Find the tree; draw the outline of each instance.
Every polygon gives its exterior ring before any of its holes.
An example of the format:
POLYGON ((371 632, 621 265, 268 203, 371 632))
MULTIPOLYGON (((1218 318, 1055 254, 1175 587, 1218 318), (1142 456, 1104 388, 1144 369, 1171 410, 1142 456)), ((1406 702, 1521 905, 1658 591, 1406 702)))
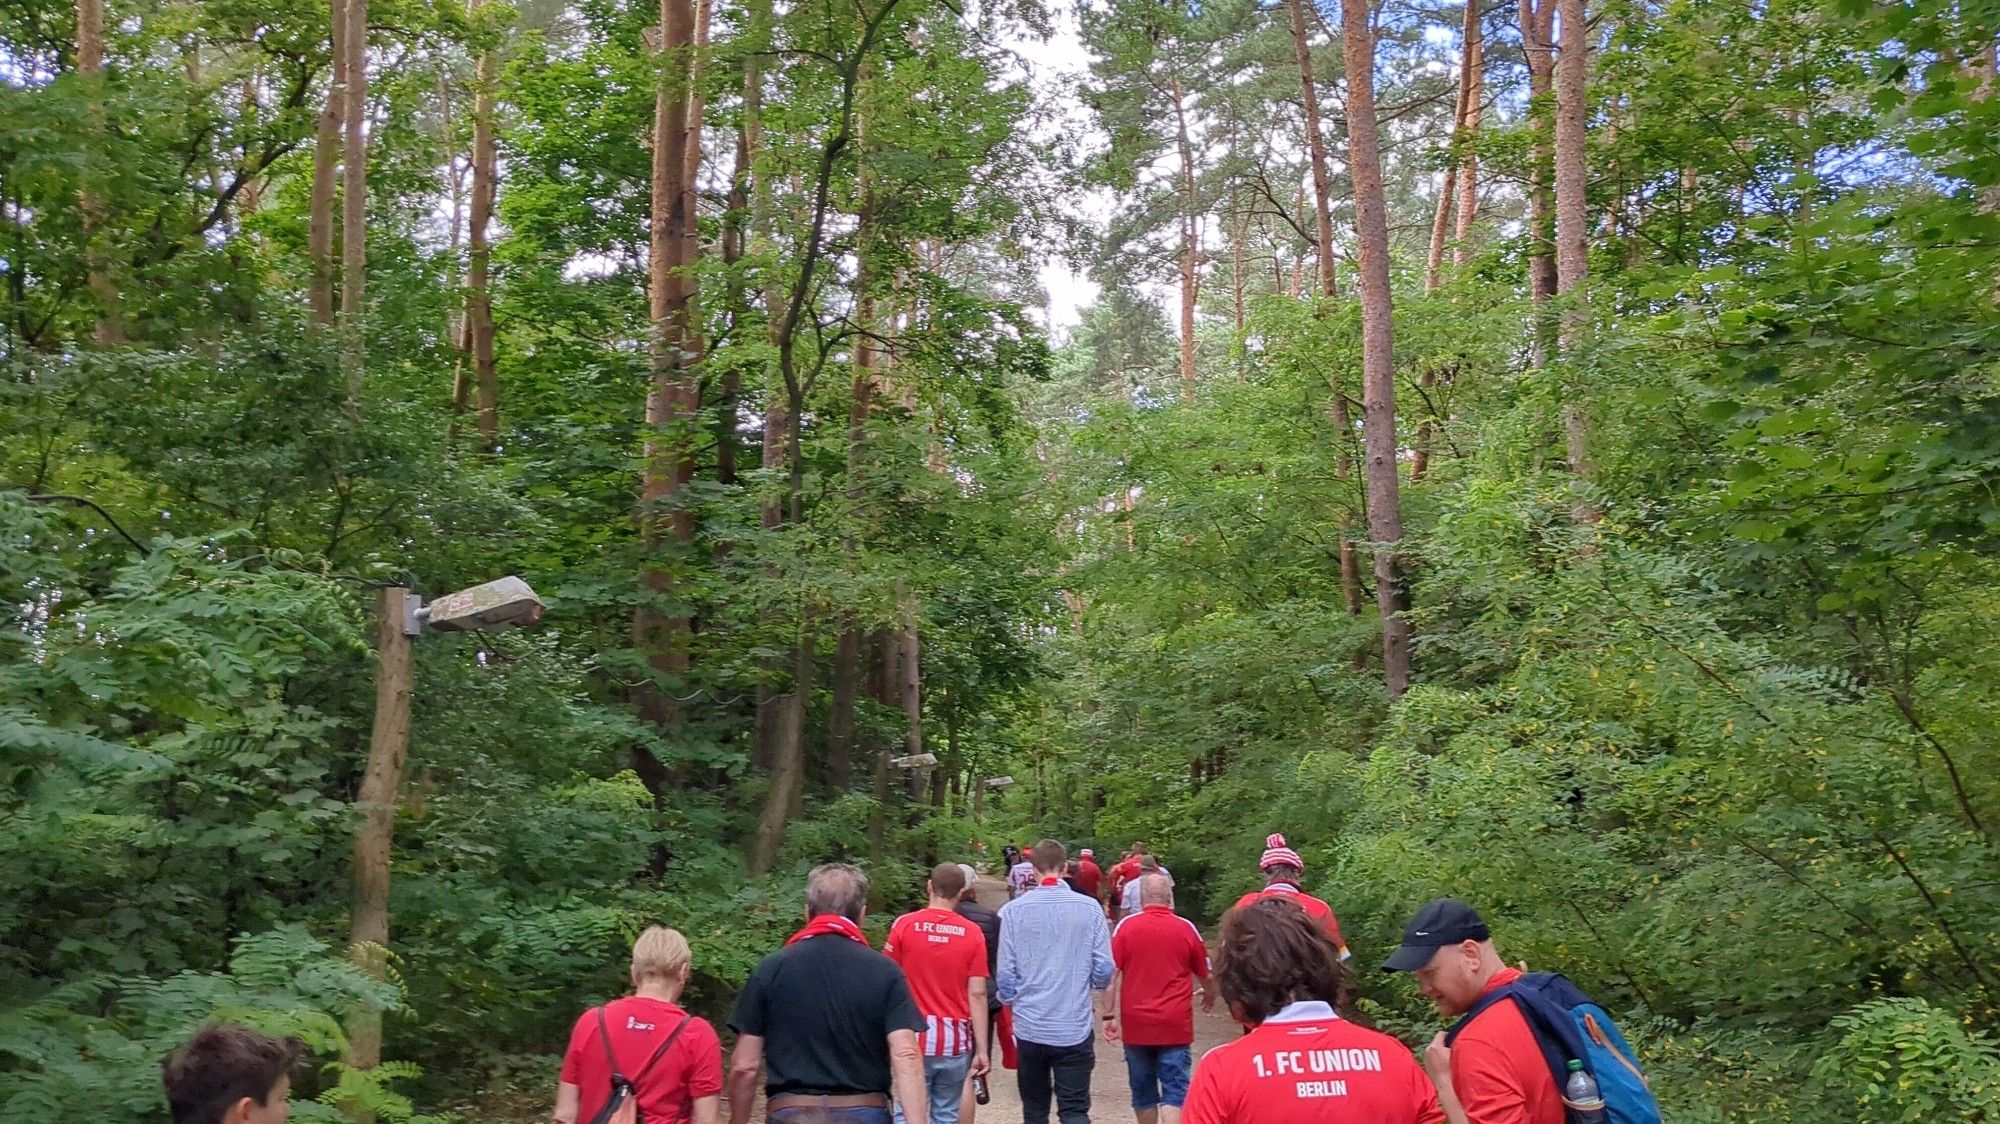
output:
MULTIPOLYGON (((1557 294, 1573 305, 1564 309, 1561 341, 1567 370, 1575 370, 1586 317, 1580 306, 1588 270, 1585 129, 1588 66, 1588 33, 1584 0, 1558 0, 1561 43, 1555 77, 1557 102, 1555 140, 1555 173, 1557 294)), ((1591 476, 1588 423, 1573 374, 1567 381, 1563 414, 1569 469, 1583 482, 1591 476)), ((1579 498, 1575 512, 1578 522, 1593 523, 1602 517, 1591 500, 1579 498)))
POLYGON ((1347 79, 1348 161, 1354 185, 1359 262, 1357 287, 1361 304, 1365 465, 1385 682, 1392 697, 1406 692, 1410 675, 1408 601, 1399 567, 1402 530, 1395 402, 1394 339, 1387 219, 1374 89, 1375 46, 1369 6, 1359 3, 1343 4, 1342 33, 1344 67, 1347 79))

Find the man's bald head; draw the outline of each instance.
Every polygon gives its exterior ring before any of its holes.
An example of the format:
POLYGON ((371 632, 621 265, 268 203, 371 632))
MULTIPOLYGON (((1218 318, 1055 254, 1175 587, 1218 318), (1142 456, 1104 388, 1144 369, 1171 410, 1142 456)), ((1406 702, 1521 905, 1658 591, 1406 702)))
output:
POLYGON ((1140 902, 1142 906, 1156 905, 1173 906, 1173 883, 1166 874, 1154 873, 1143 876, 1140 880, 1140 902))

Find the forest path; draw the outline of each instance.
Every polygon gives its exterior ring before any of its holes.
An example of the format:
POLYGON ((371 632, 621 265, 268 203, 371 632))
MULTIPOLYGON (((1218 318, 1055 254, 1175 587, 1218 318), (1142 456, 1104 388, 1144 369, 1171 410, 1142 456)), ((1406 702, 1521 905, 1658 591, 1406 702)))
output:
MULTIPOLYGON (((1106 1042, 1100 1034, 1096 1040, 1096 1063, 1093 1071, 1091 1117, 1092 1124, 1137 1124, 1131 1101, 1122 1047, 1106 1042)), ((1016 1072, 999 1067, 998 1056, 994 1057, 994 1073, 989 1080, 991 1102, 983 1106, 966 1105, 975 1115, 961 1117, 962 1124, 1016 1124, 1023 1119, 1016 1072)), ((1195 1039, 1193 1053, 1197 1061, 1206 1050, 1237 1037, 1241 1029, 1219 1008, 1210 1013, 1195 1012, 1195 1039)), ((980 904, 996 909, 1009 900, 1004 881, 982 876, 979 883, 980 904)))

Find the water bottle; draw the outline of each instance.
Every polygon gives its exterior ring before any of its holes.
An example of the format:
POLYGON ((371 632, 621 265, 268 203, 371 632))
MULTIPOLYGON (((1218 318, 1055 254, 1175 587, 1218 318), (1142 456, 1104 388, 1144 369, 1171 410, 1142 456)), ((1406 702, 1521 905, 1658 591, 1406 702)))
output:
POLYGON ((1608 1124, 1609 1120, 1598 1085, 1581 1060, 1573 1059, 1568 1062, 1568 1073, 1563 1096, 1570 1110, 1569 1117, 1571 1124, 1608 1124))

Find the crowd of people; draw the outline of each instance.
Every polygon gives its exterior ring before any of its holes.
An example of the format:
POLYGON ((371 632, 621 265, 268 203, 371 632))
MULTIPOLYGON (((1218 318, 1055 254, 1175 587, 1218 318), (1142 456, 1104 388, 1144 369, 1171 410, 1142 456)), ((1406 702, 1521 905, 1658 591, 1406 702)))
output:
MULTIPOLYGON (((725 1090, 729 1124, 749 1124, 760 1098, 771 1124, 971 1124, 987 1102, 996 1061, 1014 1071, 1025 1124, 1089 1124, 1098 1039, 1122 1047, 1132 1110, 1140 1124, 1589 1124, 1655 1117, 1606 1114, 1595 1087, 1575 1084, 1587 1046, 1563 1040, 1548 996, 1579 995, 1561 976, 1528 977, 1502 960, 1484 920, 1467 904, 1442 898, 1419 909, 1382 969, 1413 974, 1421 992, 1455 1023, 1417 1054, 1396 1039, 1347 1019, 1350 955, 1332 907, 1301 888, 1305 863, 1280 835, 1270 835, 1258 866, 1267 884, 1238 900, 1222 919, 1215 964, 1200 930, 1175 910, 1172 874, 1139 842, 1106 871, 1085 848, 1073 862, 1055 839, 1006 850, 1008 902, 995 911, 977 901, 978 874, 970 865, 943 863, 927 876, 924 907, 896 918, 879 953, 866 940, 869 880, 857 866, 829 862, 808 875, 804 926, 755 967, 726 1022, 736 1036, 725 1072, 719 1032, 679 1003, 693 967, 687 940, 657 925, 639 935, 630 957, 631 994, 586 1011, 575 1023, 564 1055, 552 1118, 560 1124, 720 1124, 725 1090), (1220 1001, 1241 1035, 1194 1059, 1195 1008, 1212 1011, 1220 1001)), ((232 1025, 209 1026, 161 1064, 175 1124, 282 1124, 300 1046, 232 1025)))

